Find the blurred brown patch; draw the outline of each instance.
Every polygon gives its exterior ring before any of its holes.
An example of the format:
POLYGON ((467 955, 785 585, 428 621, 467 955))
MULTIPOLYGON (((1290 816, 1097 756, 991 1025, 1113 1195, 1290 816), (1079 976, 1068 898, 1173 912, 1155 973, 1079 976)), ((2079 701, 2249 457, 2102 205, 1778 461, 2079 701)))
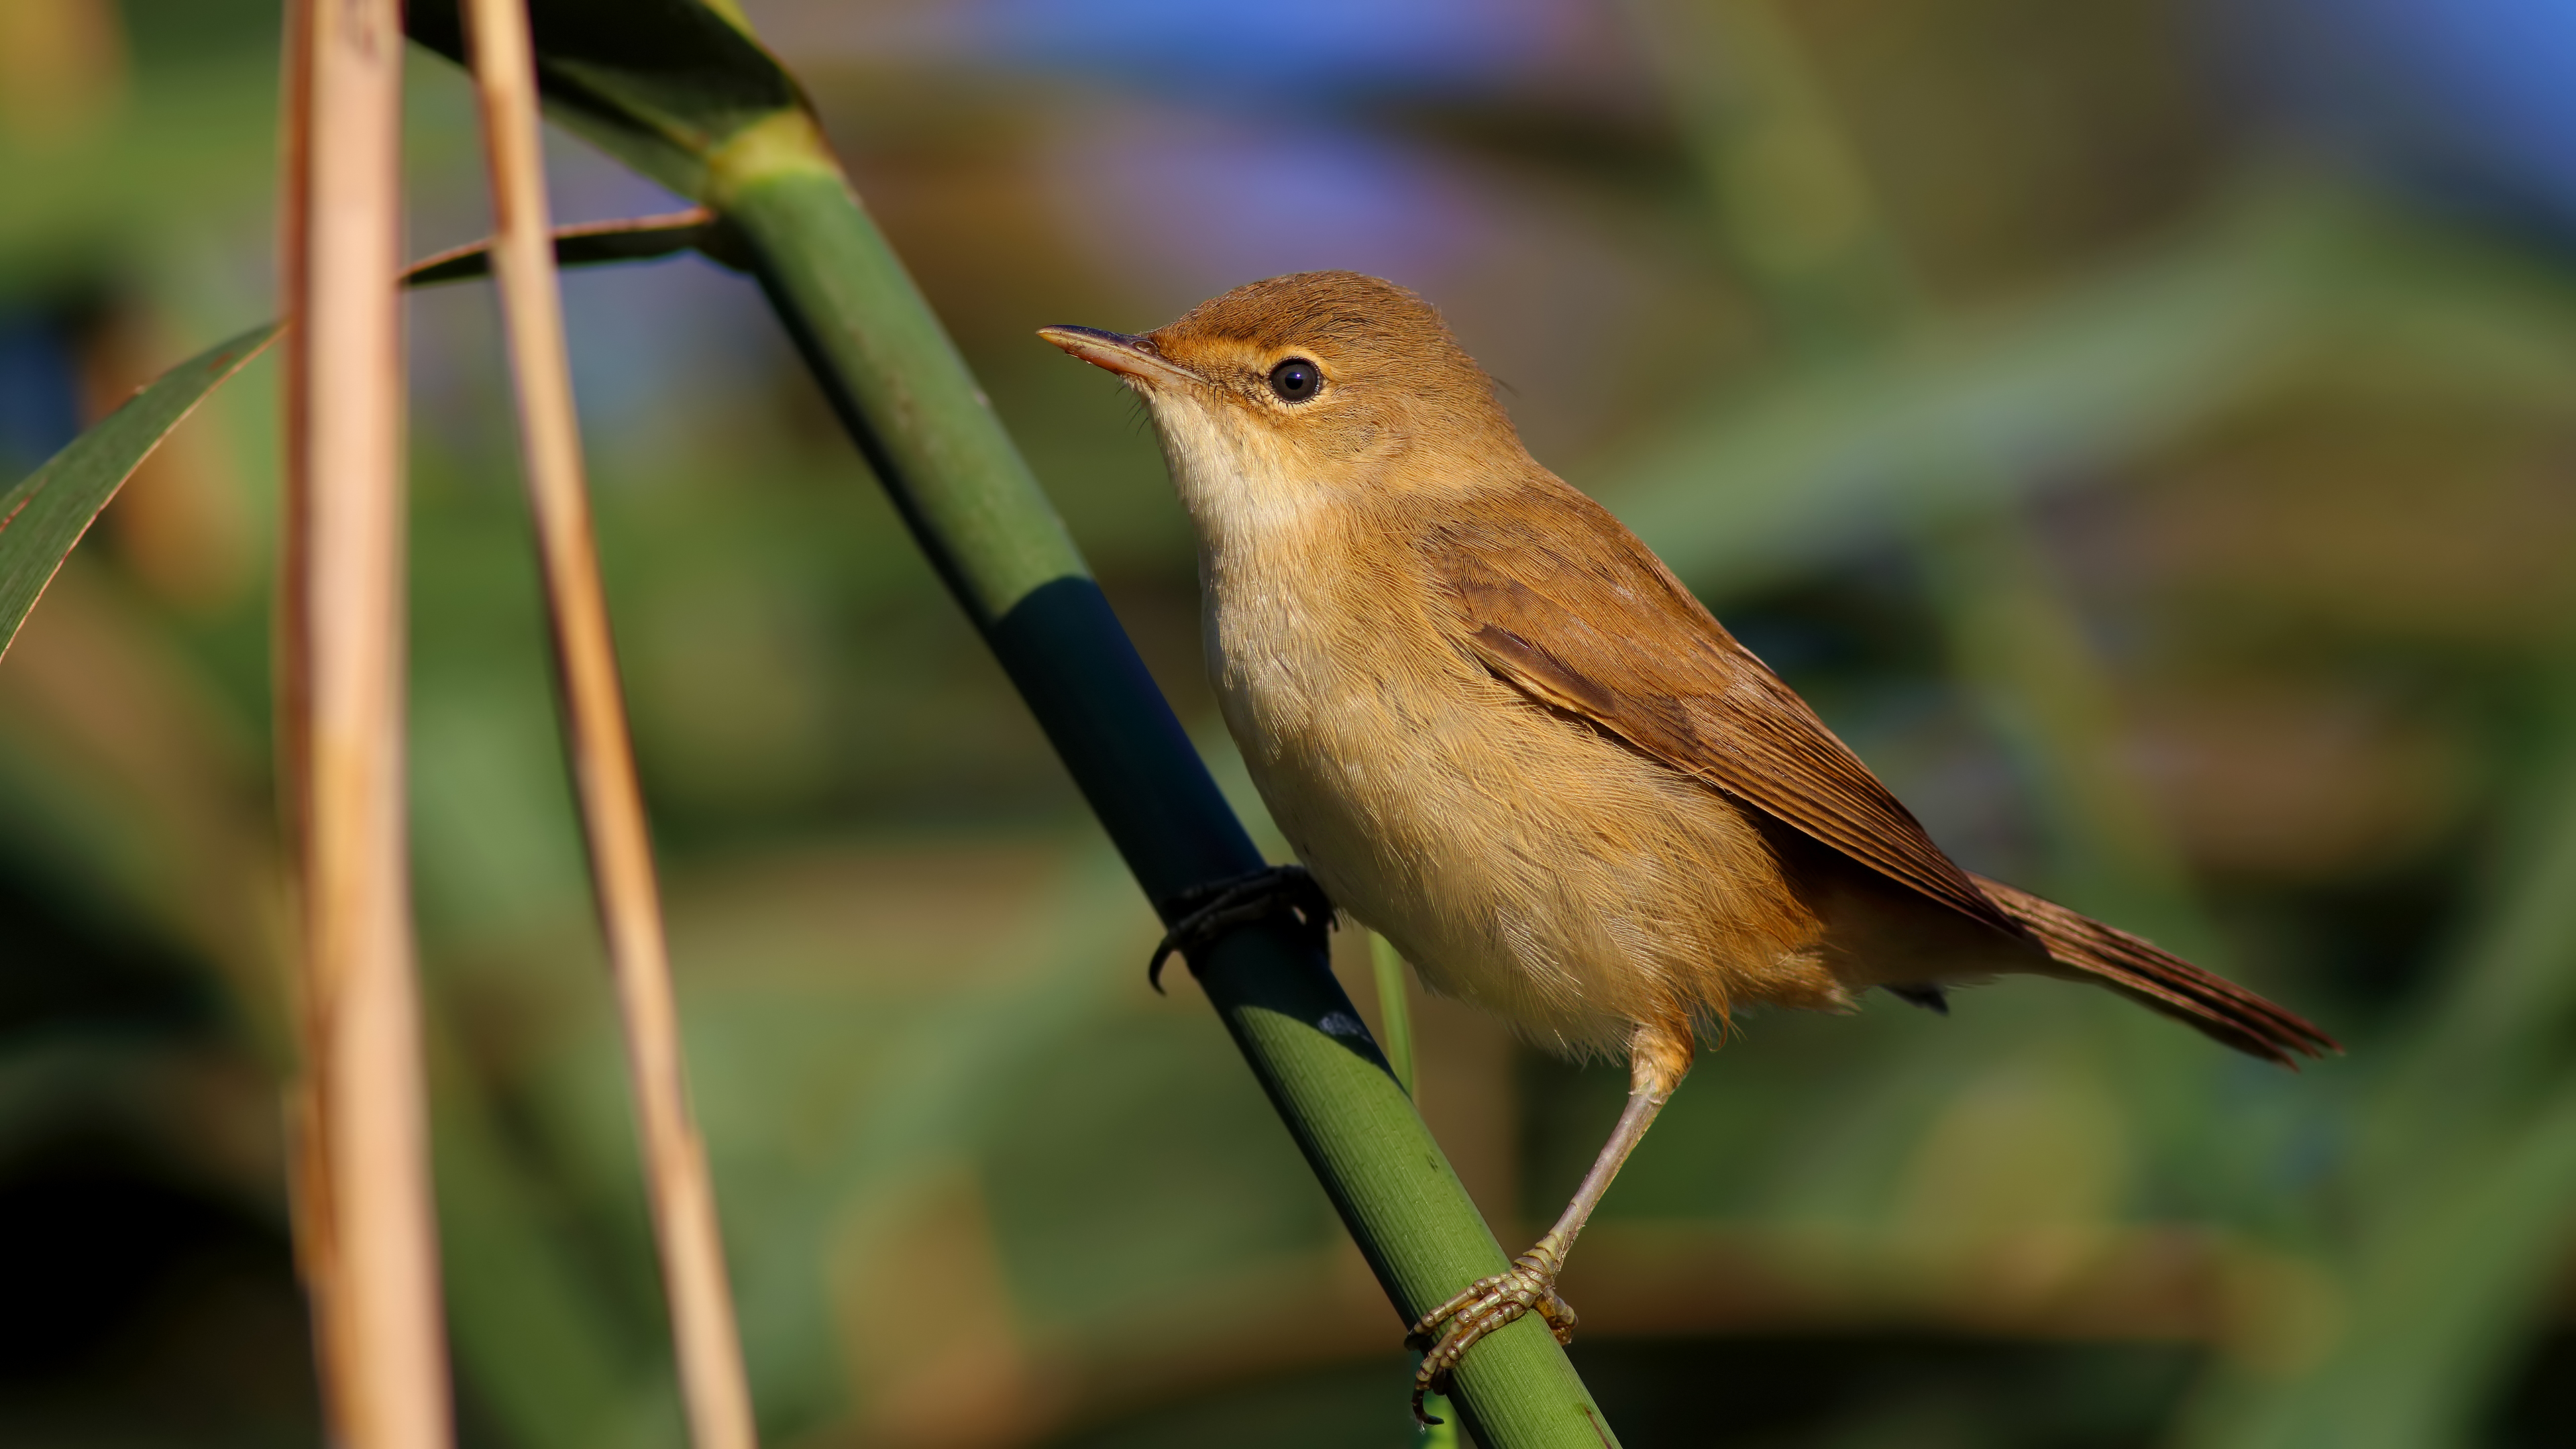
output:
POLYGON ((2140 703, 2137 722, 2161 808, 2193 858, 2207 870, 2276 881, 2320 881, 2357 876, 2417 858, 2456 829, 2480 779, 2460 731, 2414 716, 2387 698, 2328 682, 2255 675, 2235 680, 2208 680, 2158 691, 2140 703))
POLYGON ((0 5, 0 138, 37 151, 76 140, 116 112, 125 97, 128 75, 126 43, 118 5, 112 0, 12 0, 0 5))
POLYGON ((1033 1429, 1051 1419, 1055 1393, 1047 1389, 1027 1353, 1005 1281, 980 1183, 962 1169, 931 1178, 878 1221, 851 1225, 835 1257, 836 1302, 862 1404, 858 1442, 909 1449, 974 1449, 1027 1442, 1033 1429))
POLYGON ((847 989, 856 970, 868 972, 866 986, 948 995, 995 983, 974 972, 1036 969, 1042 961, 1014 958, 1000 948, 1019 938, 1051 903, 1044 888, 1063 867, 1061 842, 1040 836, 1017 842, 968 837, 945 845, 933 840, 910 840, 878 850, 859 846, 776 854, 691 872, 669 888, 673 953, 689 990, 847 989))
MULTIPOLYGON (((203 419, 191 419, 174 431, 136 468, 102 518, 125 566, 159 597, 194 612, 214 612, 239 601, 256 579, 258 561, 247 495, 230 457, 203 419)), ((122 404, 176 356, 141 309, 131 304, 111 308, 94 318, 83 339, 80 360, 84 419, 93 423, 122 404)))
POLYGON ((2135 574, 2203 616, 2215 646, 2290 629, 2488 650, 2515 650, 2557 635, 2576 601, 2576 445, 2567 421, 2523 410, 2395 398, 2376 385, 2307 394, 2242 418, 2179 457, 2135 503, 2123 552, 2135 574))

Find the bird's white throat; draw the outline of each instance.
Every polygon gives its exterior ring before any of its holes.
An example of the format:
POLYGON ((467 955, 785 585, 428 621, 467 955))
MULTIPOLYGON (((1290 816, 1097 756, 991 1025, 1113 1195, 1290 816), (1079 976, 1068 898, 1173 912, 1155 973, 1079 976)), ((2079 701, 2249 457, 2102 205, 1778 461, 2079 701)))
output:
POLYGON ((1146 396, 1177 492, 1193 521, 1205 549, 1221 557, 1273 541, 1310 523, 1314 512, 1328 503, 1318 480, 1306 476, 1302 459, 1275 432, 1234 415, 1224 402, 1155 390, 1146 396))

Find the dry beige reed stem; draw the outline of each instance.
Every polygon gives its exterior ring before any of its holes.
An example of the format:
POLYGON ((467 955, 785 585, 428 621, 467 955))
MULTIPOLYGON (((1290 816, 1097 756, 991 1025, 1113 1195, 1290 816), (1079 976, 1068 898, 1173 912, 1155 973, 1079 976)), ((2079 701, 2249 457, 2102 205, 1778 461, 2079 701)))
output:
POLYGON ((299 1251, 315 1303, 320 1363, 334 1442, 360 1449, 443 1449, 451 1435, 407 880, 404 748, 403 377, 398 279, 401 271, 400 118, 404 42, 397 0, 299 0, 290 13, 284 290, 288 308, 289 541, 281 655, 290 818, 297 831, 303 932, 299 988, 306 1058, 297 1097, 299 1251))
POLYGON ((752 1449, 756 1441, 710 1177, 688 1099, 646 815, 638 785, 596 553, 563 331, 540 146, 535 72, 524 0, 468 0, 466 26, 481 106, 496 218, 493 259, 517 391, 524 467, 552 621, 557 667, 596 896, 624 1022, 630 1071, 682 1384, 696 1449, 752 1449))

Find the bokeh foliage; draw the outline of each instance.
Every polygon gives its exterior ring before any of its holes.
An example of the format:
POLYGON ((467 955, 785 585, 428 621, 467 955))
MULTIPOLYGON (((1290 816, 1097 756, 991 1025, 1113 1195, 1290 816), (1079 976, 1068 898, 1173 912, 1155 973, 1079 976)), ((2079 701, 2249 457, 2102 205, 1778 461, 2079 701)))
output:
MULTIPOLYGON (((1553 62, 1498 60, 1482 79, 1366 65, 1273 73, 1196 44, 1225 97, 1036 33, 874 29, 780 1, 753 10, 808 81, 863 189, 964 346, 1211 758, 1227 752, 1197 679, 1188 541, 1127 405, 1025 336, 1040 321, 1147 326, 1218 285, 1297 265, 1360 264, 1423 287, 1501 377, 1540 456, 1616 507, 1828 716, 1966 862, 2159 934, 2328 1022, 2356 1053, 2295 1078, 2252 1066, 2116 1002, 2035 982, 1964 994, 1947 1022, 1876 1002, 1853 1019, 1762 1018, 1702 1066, 1624 1178, 1568 1278, 1588 1372, 1632 1443, 1692 1442, 1689 1385, 1745 1405, 1744 1443, 2308 1445, 2545 1442, 2576 1175, 2566 1055, 2576 943, 2570 638, 2576 300, 2556 241, 2322 164, 2211 94, 2189 13, 2161 3, 1566 7, 1553 62), (1296 183, 1298 238, 1236 235, 1227 209, 1296 183), (1281 113, 1320 135, 1281 150, 1281 113)), ((687 262, 570 282, 610 573, 669 881, 694 1073, 720 1180, 765 1428, 870 1443, 1404 1442, 1395 1324, 1204 1010, 1148 998, 1134 978, 1152 926, 1036 735, 736 278, 687 262)), ((261 1444, 310 1434, 276 1183, 277 870, 263 815, 270 404, 254 371, 139 477, 0 665, 0 888, 13 903, 0 1068, 5 1212, 75 1249, 0 1387, 0 1416, 76 1443, 157 1433, 261 1444)), ((488 302, 462 288, 417 303, 415 807, 433 1010, 443 1227, 469 1436, 510 1446, 677 1441, 649 1245, 557 746, 488 302)), ((0 279, 18 337, 101 399, 260 316, 275 15, 264 5, 128 4, 110 101, 0 143, 0 279)), ((1506 1239, 1552 1211, 1616 1108, 1616 1076, 1526 1057, 1473 1018, 1421 1002, 1425 1110, 1506 1239)), ((420 250, 475 234, 472 127, 457 79, 425 61, 415 80, 420 250)), ((668 202, 565 145, 566 215, 665 210, 668 202)))

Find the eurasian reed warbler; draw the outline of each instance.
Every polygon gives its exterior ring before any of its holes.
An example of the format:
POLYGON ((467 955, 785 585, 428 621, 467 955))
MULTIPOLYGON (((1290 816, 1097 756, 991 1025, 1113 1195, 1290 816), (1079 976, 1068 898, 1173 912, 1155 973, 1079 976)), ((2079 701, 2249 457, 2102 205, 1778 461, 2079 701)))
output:
POLYGON ((1482 1336, 1533 1310, 1566 1339, 1575 1317, 1553 1289, 1571 1242, 1708 1037, 1747 1004, 1842 1010, 1872 986, 1941 1011, 1946 987, 2016 972, 2094 983, 2180 1020, 2231 1047, 2284 1064, 2337 1046, 2303 1019, 2129 934, 1960 867, 1792 690, 1730 634, 1623 525, 1530 457, 1483 372, 1426 302, 1390 282, 1326 271, 1244 285, 1143 336, 1049 326, 1046 340, 1121 377, 1144 399, 1199 541, 1207 659, 1226 722, 1270 811, 1303 865, 1220 893, 1166 939, 1187 949, 1227 922, 1322 895, 1400 950, 1429 989, 1487 1006, 1548 1050, 1625 1055, 1633 1087, 1616 1129, 1560 1220, 1504 1274, 1471 1285, 1414 1325, 1423 1358, 1414 1403, 1482 1336))

